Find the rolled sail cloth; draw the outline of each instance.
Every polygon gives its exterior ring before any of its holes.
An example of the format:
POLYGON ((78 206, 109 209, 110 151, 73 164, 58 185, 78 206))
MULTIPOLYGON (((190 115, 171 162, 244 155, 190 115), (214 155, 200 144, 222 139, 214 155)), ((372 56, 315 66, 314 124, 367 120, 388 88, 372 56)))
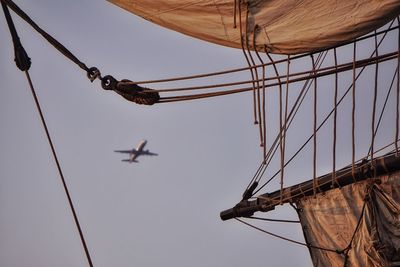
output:
POLYGON ((159 25, 184 34, 220 45, 237 48, 242 48, 240 29, 242 29, 243 42, 245 47, 247 42, 251 50, 256 49, 263 52, 265 48, 271 53, 288 54, 296 54, 316 51, 326 49, 353 40, 382 26, 400 14, 400 0, 348 0, 344 1, 330 0, 179 0, 108 0, 111 2, 133 13, 159 25), (253 38, 255 42, 255 48, 253 44, 253 38))

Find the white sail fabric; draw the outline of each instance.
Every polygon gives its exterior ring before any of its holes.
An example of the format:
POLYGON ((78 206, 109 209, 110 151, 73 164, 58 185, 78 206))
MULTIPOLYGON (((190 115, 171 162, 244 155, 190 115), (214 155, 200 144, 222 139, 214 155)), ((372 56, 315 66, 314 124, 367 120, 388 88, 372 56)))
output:
POLYGON ((314 266, 323 267, 336 266, 340 267, 347 266, 357 267, 372 266, 376 267, 383 266, 400 266, 400 172, 388 176, 383 176, 378 179, 378 183, 372 184, 370 180, 360 182, 320 194, 302 199, 297 205, 301 210, 299 214, 306 241, 311 245, 340 251, 347 247, 354 236, 348 255, 347 263, 344 265, 346 255, 310 247, 310 252, 314 266), (365 197, 367 197, 364 212, 362 213, 365 197), (361 217, 358 231, 356 228, 361 217))
POLYGON ((237 48, 241 48, 239 20, 239 10, 237 6, 237 27, 234 29, 234 10, 235 2, 240 3, 243 36, 247 36, 247 41, 251 49, 253 49, 253 35, 256 24, 258 28, 255 32, 255 41, 258 51, 264 51, 265 45, 271 53, 292 54, 315 51, 331 47, 351 40, 374 30, 396 17, 400 12, 400 0, 348 0, 344 1, 330 0, 246 0, 147 0, 134 1, 128 0, 108 0, 111 2, 129 11, 161 26, 201 39, 218 44, 237 48), (248 22, 246 25, 246 15, 248 9, 248 22))

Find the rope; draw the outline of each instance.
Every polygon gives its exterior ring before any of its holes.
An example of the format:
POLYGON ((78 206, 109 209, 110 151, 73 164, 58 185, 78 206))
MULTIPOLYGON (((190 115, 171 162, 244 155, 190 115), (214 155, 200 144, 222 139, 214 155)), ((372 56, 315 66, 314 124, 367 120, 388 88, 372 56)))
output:
POLYGON ((49 43, 66 57, 68 58, 82 69, 86 71, 87 72, 89 72, 89 68, 74 55, 64 46, 55 39, 41 28, 23 11, 12 1, 10 0, 1 0, 3 4, 4 3, 9 7, 19 16, 24 20, 33 28, 45 38, 49 43))
MULTIPOLYGON (((307 79, 306 82, 303 87, 290 112, 288 118, 289 118, 289 122, 285 130, 287 131, 299 109, 305 98, 311 85, 310 80, 311 79, 307 79)), ((276 152, 278 147, 277 145, 279 140, 279 133, 278 135, 275 139, 275 140, 268 153, 267 156, 269 156, 269 160, 268 162, 260 173, 259 178, 260 181, 262 177, 272 159, 276 152)), ((270 178, 262 187, 266 186, 273 178, 270 178)), ((321 65, 327 53, 325 51, 325 54, 321 63, 321 65)), ((318 60, 322 59, 321 58, 321 55, 320 53, 318 60)), ((273 176, 274 178, 279 172, 279 171, 273 176)), ((255 192, 255 193, 259 192, 261 188, 255 192)))
MULTIPOLYGON (((318 125, 317 132, 322 127, 332 114, 337 107, 343 100, 352 88, 354 83, 353 84, 349 86, 345 93, 338 102, 336 107, 330 112, 319 126, 318 125)), ((293 160, 308 143, 313 137, 313 135, 307 139, 307 140, 297 151, 285 164, 285 167, 293 160)), ((280 171, 278 170, 274 175, 257 190, 253 193, 255 194, 257 193, 263 188, 278 175, 280 171)), ((363 66, 362 68, 355 78, 355 82, 358 79, 365 69, 366 66, 363 66)), ((380 40, 378 46, 379 47, 383 40, 385 36, 380 40)), ((372 58, 372 56, 375 52, 374 51, 371 55, 372 58)), ((352 166, 354 165, 353 163, 352 166)), ((264 173, 263 171, 262 174, 264 173)))
POLYGON ((236 22, 237 10, 237 1, 239 0, 233 0, 234 4, 234 17, 233 24, 233 28, 236 28, 237 26, 236 22))
MULTIPOLYGON (((279 140, 279 133, 277 137, 276 137, 274 142, 267 154, 266 157, 259 167, 252 179, 247 187, 245 192, 247 191, 252 184, 257 183, 260 181, 264 173, 272 159, 272 158, 276 152, 278 147, 277 144, 279 140), (267 163, 267 159, 269 159, 268 161, 267 163)), ((285 125, 286 130, 286 132, 289 127, 294 118, 294 117, 301 105, 306 96, 311 84, 312 83, 308 84, 310 80, 306 80, 306 82, 303 87, 290 112, 288 118, 290 118, 289 124, 285 125)), ((325 54, 322 58, 322 54, 319 54, 318 58, 317 59, 318 62, 323 58, 320 64, 322 64, 327 53, 325 53, 325 54)))
POLYGON ((1 2, 3 10, 5 14, 9 28, 13 41, 16 58, 16 64, 19 69, 25 72, 28 83, 33 97, 44 129, 46 134, 47 140, 51 149, 53 157, 55 161, 57 169, 63 185, 64 190, 66 194, 70 208, 72 212, 75 224, 78 230, 81 242, 83 246, 88 263, 90 267, 93 267, 92 261, 90 255, 75 209, 60 165, 53 143, 51 139, 45 119, 30 76, 28 69, 30 68, 31 64, 30 58, 28 56, 20 41, 11 16, 5 3, 1 2))
MULTIPOLYGON (((177 81, 188 80, 203 78, 214 76, 229 74, 244 71, 248 71, 249 68, 256 68, 264 66, 269 66, 273 63, 266 63, 261 65, 257 65, 253 67, 245 67, 226 70, 222 71, 218 71, 187 76, 174 77, 162 79, 153 80, 149 80, 135 81, 131 83, 140 84, 161 83, 177 81)), ((378 35, 385 34, 389 32, 400 28, 399 26, 394 27, 392 28, 393 23, 392 21, 388 28, 379 32, 378 31, 378 35)), ((308 53, 299 55, 293 57, 292 60, 295 60, 307 57, 312 53, 308 53)), ((371 34, 370 35, 366 35, 357 39, 359 41, 367 39, 372 37, 375 35, 371 34)), ((342 47, 349 44, 349 42, 336 46, 336 48, 342 47)), ((284 62, 287 60, 285 59, 274 61, 279 64, 284 62)))
POLYGON ((65 192, 67 197, 70 208, 72 212, 75 224, 78 230, 79 234, 85 253, 89 266, 93 267, 93 265, 89 251, 79 222, 72 200, 65 180, 58 158, 53 144, 46 124, 39 102, 28 71, 27 69, 25 72, 31 91, 33 97, 39 114, 41 119, 42 125, 45 131, 47 138, 49 144, 60 176, 63 186, 65 192))
MULTIPOLYGON (((286 166, 295 158, 306 145, 313 137, 312 135, 299 149, 289 160, 285 165, 286 166)), ((257 193, 271 181, 281 172, 277 171, 274 175, 257 190, 253 193, 255 194, 257 193)), ((318 131, 325 123, 332 114, 336 108, 336 105, 335 107, 328 115, 325 119, 320 125, 317 130, 318 131)), ((348 93, 352 87, 354 85, 352 84, 345 93, 342 97, 338 103, 339 104, 341 103, 344 98, 348 93)), ((361 70, 357 75, 354 80, 357 80, 367 65, 364 65, 361 70)), ((381 39, 378 45, 378 48, 386 36, 386 32, 383 37, 381 39)), ((259 172, 261 177, 265 171, 265 169, 259 172)), ((375 52, 373 52, 370 57, 370 59, 372 59, 375 52)), ((356 63, 357 67, 360 67, 360 65, 356 63)), ((354 59, 353 62, 352 66, 354 66, 354 59)), ((375 58, 381 58, 379 57, 381 56, 377 57, 375 58)), ((395 53, 397 55, 398 53, 399 52, 395 53)), ((391 25, 388 27, 391 27, 392 23, 391 25)), ((366 62, 365 60, 362 62, 366 62)), ((336 72, 334 73, 339 73, 337 72, 336 72)))
POLYGON ((31 61, 20 41, 11 16, 9 11, 5 3, 1 2, 1 3, 6 19, 12 38, 14 48, 15 56, 15 61, 17 66, 21 71, 25 71, 29 69, 31 65, 31 61))
MULTIPOLYGON (((400 110, 400 106, 399 102, 400 94, 400 28, 398 31, 398 48, 399 54, 398 52, 397 69, 397 81, 396 100, 396 124, 395 139, 396 155, 399 156, 399 152, 398 154, 399 149, 397 139, 398 141, 399 133, 399 128, 400 110)), ((398 26, 400 26, 400 20, 398 16, 397 18, 398 26)))
MULTIPOLYGON (((112 90, 116 92, 126 99, 133 102, 140 104, 152 105, 158 101, 159 97, 158 93, 153 91, 150 89, 141 87, 136 84, 130 83, 126 84, 125 82, 132 82, 125 80, 119 81, 109 75, 102 77, 99 70, 95 67, 89 68, 64 46, 41 28, 23 11, 11 0, 1 0, 2 5, 6 15, 7 21, 10 25, 8 10, 4 8, 6 4, 9 7, 47 40, 52 46, 86 72, 89 79, 92 83, 97 78, 101 79, 102 88, 106 90, 112 90)), ((18 54, 23 56, 16 57, 17 66, 22 70, 29 69, 30 62, 24 64, 28 66, 21 66, 20 60, 26 62, 30 60, 23 49, 19 42, 19 38, 13 37, 13 41, 16 48, 15 50, 22 50, 18 54)), ((15 27, 11 25, 10 30, 14 37, 15 27)))
MULTIPOLYGON (((383 116, 383 114, 386 109, 387 104, 389 99, 390 94, 394 84, 395 79, 398 73, 398 68, 396 68, 395 72, 394 72, 392 80, 388 91, 379 117, 378 122, 375 129, 374 134, 374 138, 376 137, 378 129, 380 128, 380 126, 383 116)), ((368 153, 368 155, 372 155, 371 154, 372 147, 370 146, 368 153)), ((398 148, 395 147, 395 150, 398 151, 398 148)), ((396 145, 396 141, 392 144, 396 145)))
MULTIPOLYGON (((350 241, 348 245, 345 249, 342 250, 343 253, 344 251, 345 256, 344 267, 347 265, 348 258, 348 254, 351 248, 351 246, 353 242, 355 236, 358 231, 359 228, 361 224, 362 219, 364 215, 366 205, 367 201, 367 196, 365 196, 364 201, 361 212, 360 216, 358 220, 357 224, 350 241)), ((370 192, 366 193, 369 194, 369 193, 370 192)))
POLYGON ((236 218, 234 219, 250 227, 267 234, 283 240, 296 244, 301 245, 306 247, 311 248, 317 249, 325 251, 338 253, 338 250, 320 247, 309 244, 308 244, 291 239, 278 235, 260 228, 246 222, 240 219, 236 218))
MULTIPOLYGON (((279 140, 279 134, 275 139, 272 145, 256 172, 246 188, 245 193, 249 188, 254 182, 255 180, 258 184, 258 182, 262 177, 272 158, 270 156, 275 154, 277 148, 277 144, 279 140), (267 164, 267 159, 269 159, 268 163, 267 164)), ((297 112, 307 93, 309 88, 309 85, 307 89, 307 86, 310 80, 306 80, 306 81, 303 87, 290 112, 288 117, 291 119, 289 123, 286 127, 286 131, 287 130, 291 123, 294 116, 297 112)), ((321 59, 320 54, 317 60, 321 59)))
MULTIPOLYGON (((168 97, 160 97, 160 101, 156 103, 165 102, 169 102, 191 100, 224 95, 245 92, 253 90, 253 87, 248 87, 246 88, 242 88, 227 90, 220 92, 216 92, 201 94, 184 95, 168 97)), ((382 55, 377 58, 372 58, 368 60, 360 60, 357 65, 357 68, 359 68, 374 64, 376 59, 380 62, 391 60, 398 57, 398 52, 388 53, 389 54, 382 55)), ((293 83, 303 81, 317 77, 317 78, 333 74, 335 70, 331 70, 325 72, 304 77, 293 79, 288 82, 293 83)), ((353 68, 351 64, 338 69, 339 72, 343 72, 353 68)), ((282 84, 282 82, 276 82, 278 83, 267 84, 266 87, 271 87, 278 86, 282 84)), ((154 90, 155 94, 161 90, 154 90)), ((146 90, 143 92, 147 92, 146 90)))
POLYGON ((352 117, 351 115, 352 123, 351 131, 352 135, 352 165, 353 177, 355 181, 354 175, 354 171, 355 151, 355 118, 356 98, 356 78, 355 80, 356 74, 356 62, 355 64, 356 58, 356 42, 354 42, 353 51, 353 73, 352 98, 352 117))
MULTIPOLYGON (((337 108, 338 88, 338 73, 335 73, 335 78, 334 107, 334 111, 333 130, 333 147, 332 151, 333 155, 332 178, 332 183, 331 187, 333 188, 336 180, 336 151, 337 131, 337 108)), ((334 59, 335 69, 337 69, 337 52, 335 47, 334 52, 334 59)))
MULTIPOLYGON (((264 148, 263 127, 263 123, 264 125, 263 118, 261 112, 261 100, 259 79, 258 72, 258 67, 253 70, 255 71, 257 87, 257 106, 258 114, 259 126, 260 146, 264 148)), ((252 37, 253 48, 254 48, 256 52, 257 50, 255 46, 255 42, 256 32, 257 25, 255 25, 253 31, 253 39, 252 37)), ((249 48, 248 42, 246 40, 246 44, 249 55, 253 65, 254 66, 256 65, 249 48)), ((246 29, 248 26, 248 17, 249 11, 247 8, 246 25, 246 29)), ((257 51, 257 56, 259 57, 259 55, 257 51)), ((263 72, 263 79, 265 75, 263 72)), ((264 72, 264 67, 263 70, 264 72)))
MULTIPOLYGON (((288 119, 288 113, 289 89, 289 84, 288 80, 290 80, 287 78, 286 87, 285 98, 285 106, 284 123, 284 127, 285 131, 283 137, 284 137, 283 142, 283 161, 285 160, 286 142, 286 135, 288 119)), ((287 76, 290 74, 290 55, 288 55, 287 58, 287 73, 286 71, 287 76)))
MULTIPOLYGON (((223 93, 217 92, 201 94, 196 94, 180 96, 164 97, 160 99, 160 102, 170 102, 190 100, 210 97, 242 92, 253 90, 254 92, 255 86, 255 81, 252 79, 253 87, 249 88, 242 88, 230 90, 227 90, 223 93)), ((357 61, 355 62, 353 58, 353 64, 344 64, 341 68, 337 67, 323 73, 314 74, 310 76, 306 77, 302 77, 295 79, 290 80, 288 83, 301 81, 315 77, 320 77, 347 70, 351 69, 355 67, 358 68, 371 64, 376 63, 376 61, 372 62, 373 58, 371 57, 370 59, 357 61)), ((381 62, 388 60, 392 57, 398 56, 398 51, 396 52, 390 53, 383 56, 376 57, 375 59, 381 62)), ((213 87, 215 86, 201 86, 203 87, 187 88, 177 88, 180 89, 186 90, 191 89, 200 89, 213 87)), ((279 80, 277 81, 279 82, 266 85, 266 87, 270 87, 275 86, 282 84, 278 77, 274 78, 279 80)), ((232 85, 233 83, 229 84, 222 84, 222 86, 228 85, 232 85)), ((157 90, 154 92, 160 92, 163 90, 157 90)), ((386 36, 387 31, 384 31, 386 36)), ((389 28, 393 25, 391 24, 389 28)), ((255 100, 255 98, 252 99, 255 100)))
MULTIPOLYGON (((280 197, 272 198, 266 198, 262 196, 258 196, 257 199, 263 199, 268 200, 268 203, 265 203, 265 206, 262 207, 266 209, 266 210, 270 209, 278 203, 280 203, 280 197)), ((283 202, 290 202, 297 198, 306 196, 305 195, 305 193, 307 193, 313 190, 311 187, 310 189, 288 196, 283 199, 283 202)), ((369 164, 365 159, 366 158, 361 158, 356 162, 361 163, 357 166, 358 170, 362 170, 364 168, 369 164)), ((351 174, 352 170, 351 168, 351 164, 344 168, 342 173, 336 178, 340 178, 349 174, 351 174), (347 171, 345 171, 346 169, 347 167, 347 171)), ((387 148, 393 145, 394 143, 393 141, 392 143, 386 146, 382 147, 379 151, 382 151, 387 148)), ((320 183, 319 186, 324 186, 331 182, 329 181, 325 181, 327 182, 320 183)), ((394 154, 397 151, 393 151, 394 154)), ((391 154, 387 154, 388 157, 391 154)))
MULTIPOLYGON (((67 49, 56 40, 44 31, 34 22, 17 6, 10 0, 0 0, 11 8, 22 18, 27 22, 37 31, 50 43, 63 54, 87 72, 90 79, 93 80, 93 78, 101 78, 103 85, 104 80, 100 75, 96 75, 92 78, 92 68, 88 69, 87 66, 76 57, 67 49)), ((209 74, 202 74, 193 76, 181 77, 177 79, 173 78, 154 81, 145 81, 148 83, 153 82, 170 81, 184 79, 190 79, 202 77, 206 77, 210 75, 217 75, 226 73, 230 73, 234 71, 245 70, 252 70, 258 66, 248 66, 250 67, 233 70, 231 70, 220 72, 216 72, 209 74)), ((130 94, 127 92, 117 92, 128 100, 136 102, 140 104, 146 104, 148 103, 153 104, 155 100, 160 98, 154 94, 151 97, 145 96, 149 99, 144 100, 136 96, 136 91, 134 96, 127 96, 130 94)), ((193 95, 181 97, 174 97, 164 98, 162 102, 172 102, 177 101, 190 100, 221 95, 226 95, 224 94, 213 94, 209 95, 193 95)), ((389 27, 389 29, 380 32, 378 34, 385 33, 399 27, 391 28, 392 23, 389 27)), ((143 91, 138 95, 142 95, 150 89, 143 88, 143 91)), ((140 82, 129 82, 124 84, 124 86, 131 83, 137 85, 140 82)), ((247 91, 242 88, 235 91, 238 92, 247 91)), ((369 37, 365 36, 357 40, 362 40, 369 37)), ((293 58, 300 58, 305 55, 300 55, 293 58)), ((234 92, 231 91, 225 94, 230 94, 234 92)), ((135 85, 132 89, 138 88, 135 85)), ((253 85, 253 90, 255 89, 255 85, 253 85)), ((278 61, 279 62, 283 62, 286 60, 278 61)), ((157 91, 152 92, 157 94, 157 91)), ((252 81, 254 83, 254 76, 252 81)), ((325 75, 329 75, 326 72, 325 75)), ((291 82, 297 82, 295 80, 291 82)), ((266 66, 267 64, 263 64, 266 66)), ((144 83, 143 81, 140 83, 144 83)), ((239 6, 240 9, 240 3, 239 6)))
MULTIPOLYGON (((258 73, 258 68, 257 68, 250 50, 248 39, 249 34, 248 33, 249 23, 248 25, 249 9, 249 4, 247 1, 246 5, 245 30, 245 39, 246 49, 249 56, 251 69, 254 74, 255 78, 253 81, 254 87, 253 95, 254 99, 254 110, 259 112, 257 113, 258 117, 256 120, 259 125, 261 143, 262 141, 262 127, 260 123, 261 118, 260 103, 260 94, 259 89, 260 89, 258 73)), ((253 32, 253 41, 255 36, 253 32)))
MULTIPOLYGON (((277 145, 279 140, 279 134, 278 134, 270 149, 267 154, 266 158, 260 166, 253 178, 252 181, 255 180, 258 182, 260 181, 263 175, 276 152, 278 147, 277 145), (268 161, 267 163, 267 159, 269 159, 268 161)), ((288 117, 290 119, 289 124, 285 125, 286 131, 287 131, 296 114, 307 94, 310 87, 311 83, 308 82, 311 80, 306 80, 306 81, 302 89, 291 110, 288 117)), ((321 65, 323 61, 327 53, 325 53, 325 56, 322 57, 320 53, 317 60, 319 62, 320 59, 323 58, 321 64, 320 62, 321 65)), ((265 183, 264 186, 272 180, 271 178, 270 180, 265 183)), ((257 192, 259 191, 258 189, 257 192)))
MULTIPOLYGON (((378 62, 376 62, 375 69, 374 91, 373 106, 372 116, 371 123, 371 154, 371 164, 373 164, 374 154, 374 150, 375 136, 374 131, 375 133, 375 122, 376 110, 377 100, 378 80, 378 74, 379 66, 378 62)), ((375 55, 378 56, 377 38, 376 34, 374 39, 375 43, 375 55)), ((371 165, 375 178, 375 176, 376 171, 373 165, 371 165)))
MULTIPOLYGON (((285 100, 285 105, 284 118, 283 127, 281 127, 282 134, 282 138, 281 143, 282 143, 281 158, 281 201, 282 199, 283 192, 284 178, 284 164, 285 160, 286 140, 287 125, 288 117, 288 105, 289 89, 289 85, 288 78, 287 79, 286 85, 285 100)), ((287 73, 286 71, 287 77, 289 74, 290 70, 289 65, 290 67, 290 55, 288 55, 287 66, 287 73)), ((280 98, 281 103, 282 103, 282 99, 280 98)), ((281 93, 280 96, 281 98, 281 93)))
POLYGON ((257 118, 256 105, 255 86, 255 79, 253 71, 254 66, 252 66, 246 53, 243 42, 243 38, 245 38, 246 38, 246 42, 247 44, 247 24, 246 27, 246 36, 244 37, 243 37, 242 20, 241 2, 239 1, 238 5, 239 19, 239 25, 240 35, 241 45, 242 51, 245 57, 246 61, 248 65, 248 70, 250 71, 253 85, 252 89, 253 91, 253 108, 254 124, 258 124, 257 118))
MULTIPOLYGON (((283 78, 287 78, 287 74, 277 77, 265 78, 264 82, 265 81, 269 81, 278 80, 278 82, 271 83, 265 86, 268 87, 272 87, 277 86, 280 84, 294 83, 299 82, 316 77, 317 78, 330 75, 335 74, 336 70, 334 65, 330 67, 320 68, 317 71, 316 69, 317 75, 315 75, 312 70, 308 71, 299 72, 290 74, 289 77, 293 77, 300 76, 299 78, 295 78, 288 81, 283 81, 279 82, 279 79, 283 78)), ((208 89, 220 87, 228 87, 236 85, 248 84, 254 81, 250 80, 243 81, 217 84, 188 87, 173 88, 153 90, 151 89, 144 89, 149 91, 158 93, 175 92, 208 89)), ((380 63, 388 60, 397 59, 398 52, 393 52, 382 55, 378 57, 371 57, 370 59, 357 61, 356 64, 357 68, 369 65, 375 64, 377 59, 380 63)), ((337 66, 337 72, 342 72, 346 71, 351 70, 353 66, 352 62, 348 63, 345 63, 337 66)), ((125 81, 126 84, 136 84, 132 82, 125 81)), ((262 82, 261 78, 258 82, 262 82)), ((253 90, 252 86, 249 90, 253 90)))
MULTIPOLYGON (((282 105, 282 83, 280 79, 281 78, 278 78, 279 84, 279 133, 279 140, 280 154, 281 174, 280 189, 281 187, 281 196, 283 191, 284 170, 284 160, 283 155, 284 157, 282 138, 283 140, 283 125, 282 118, 283 114, 282 105)), ((264 48, 265 52, 268 57, 272 63, 275 72, 277 77, 279 77, 279 73, 275 63, 267 50, 265 46, 264 48)))
MULTIPOLYGON (((318 79, 314 78, 314 87, 313 94, 314 92, 313 110, 314 114, 313 115, 313 186, 314 198, 317 192, 316 177, 316 170, 317 146, 317 142, 316 138, 317 134, 316 127, 317 129, 317 80, 318 79)), ((315 63, 313 55, 311 55, 312 64, 314 73, 315 73, 315 63)))
POLYGON ((264 64, 264 62, 259 54, 258 50, 256 48, 255 38, 254 37, 257 30, 259 29, 257 23, 254 27, 253 42, 253 46, 255 49, 256 54, 262 66, 262 97, 263 101, 262 102, 262 115, 260 120, 263 126, 263 138, 262 142, 263 146, 263 159, 267 158, 266 157, 266 149, 267 145, 266 136, 267 135, 266 130, 266 104, 265 85, 266 73, 266 68, 264 64))
POLYGON ((291 220, 275 219, 265 218, 252 216, 250 217, 246 217, 244 218, 251 219, 252 219, 264 221, 274 222, 291 223, 300 223, 300 221, 298 220, 291 220))

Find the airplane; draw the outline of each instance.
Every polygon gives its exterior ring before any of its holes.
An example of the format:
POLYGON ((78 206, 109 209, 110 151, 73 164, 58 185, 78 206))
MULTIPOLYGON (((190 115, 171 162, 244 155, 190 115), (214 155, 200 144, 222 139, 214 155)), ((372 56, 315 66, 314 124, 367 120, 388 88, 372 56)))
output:
POLYGON ((148 151, 150 150, 144 150, 144 148, 147 142, 146 140, 142 140, 135 149, 127 150, 116 150, 113 152, 124 153, 128 153, 129 155, 129 159, 122 159, 123 162, 133 163, 134 162, 139 162, 135 159, 140 156, 142 155, 157 156, 158 154, 150 152, 148 151))

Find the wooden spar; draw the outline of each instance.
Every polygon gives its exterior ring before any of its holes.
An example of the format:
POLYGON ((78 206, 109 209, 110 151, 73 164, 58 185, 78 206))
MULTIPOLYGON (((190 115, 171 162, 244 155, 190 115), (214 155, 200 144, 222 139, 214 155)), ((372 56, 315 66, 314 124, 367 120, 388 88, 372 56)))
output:
MULTIPOLYGON (((374 159, 371 165, 371 161, 363 161, 355 166, 355 172, 353 177, 351 166, 346 167, 336 172, 336 180, 332 184, 332 173, 316 178, 317 193, 322 193, 335 188, 341 187, 360 181, 366 180, 372 178, 374 173, 378 176, 392 173, 396 171, 400 170, 400 157, 397 157, 395 153, 390 153, 390 154, 374 159)), ((223 211, 219 214, 223 221, 238 217, 247 217, 252 216, 255 212, 260 211, 266 212, 274 209, 276 205, 283 203, 292 203, 301 198, 304 197, 313 195, 313 179, 305 182, 283 189, 282 203, 280 200, 281 198, 281 190, 276 191, 258 196, 256 200, 245 200, 240 202, 232 208, 223 211)))

